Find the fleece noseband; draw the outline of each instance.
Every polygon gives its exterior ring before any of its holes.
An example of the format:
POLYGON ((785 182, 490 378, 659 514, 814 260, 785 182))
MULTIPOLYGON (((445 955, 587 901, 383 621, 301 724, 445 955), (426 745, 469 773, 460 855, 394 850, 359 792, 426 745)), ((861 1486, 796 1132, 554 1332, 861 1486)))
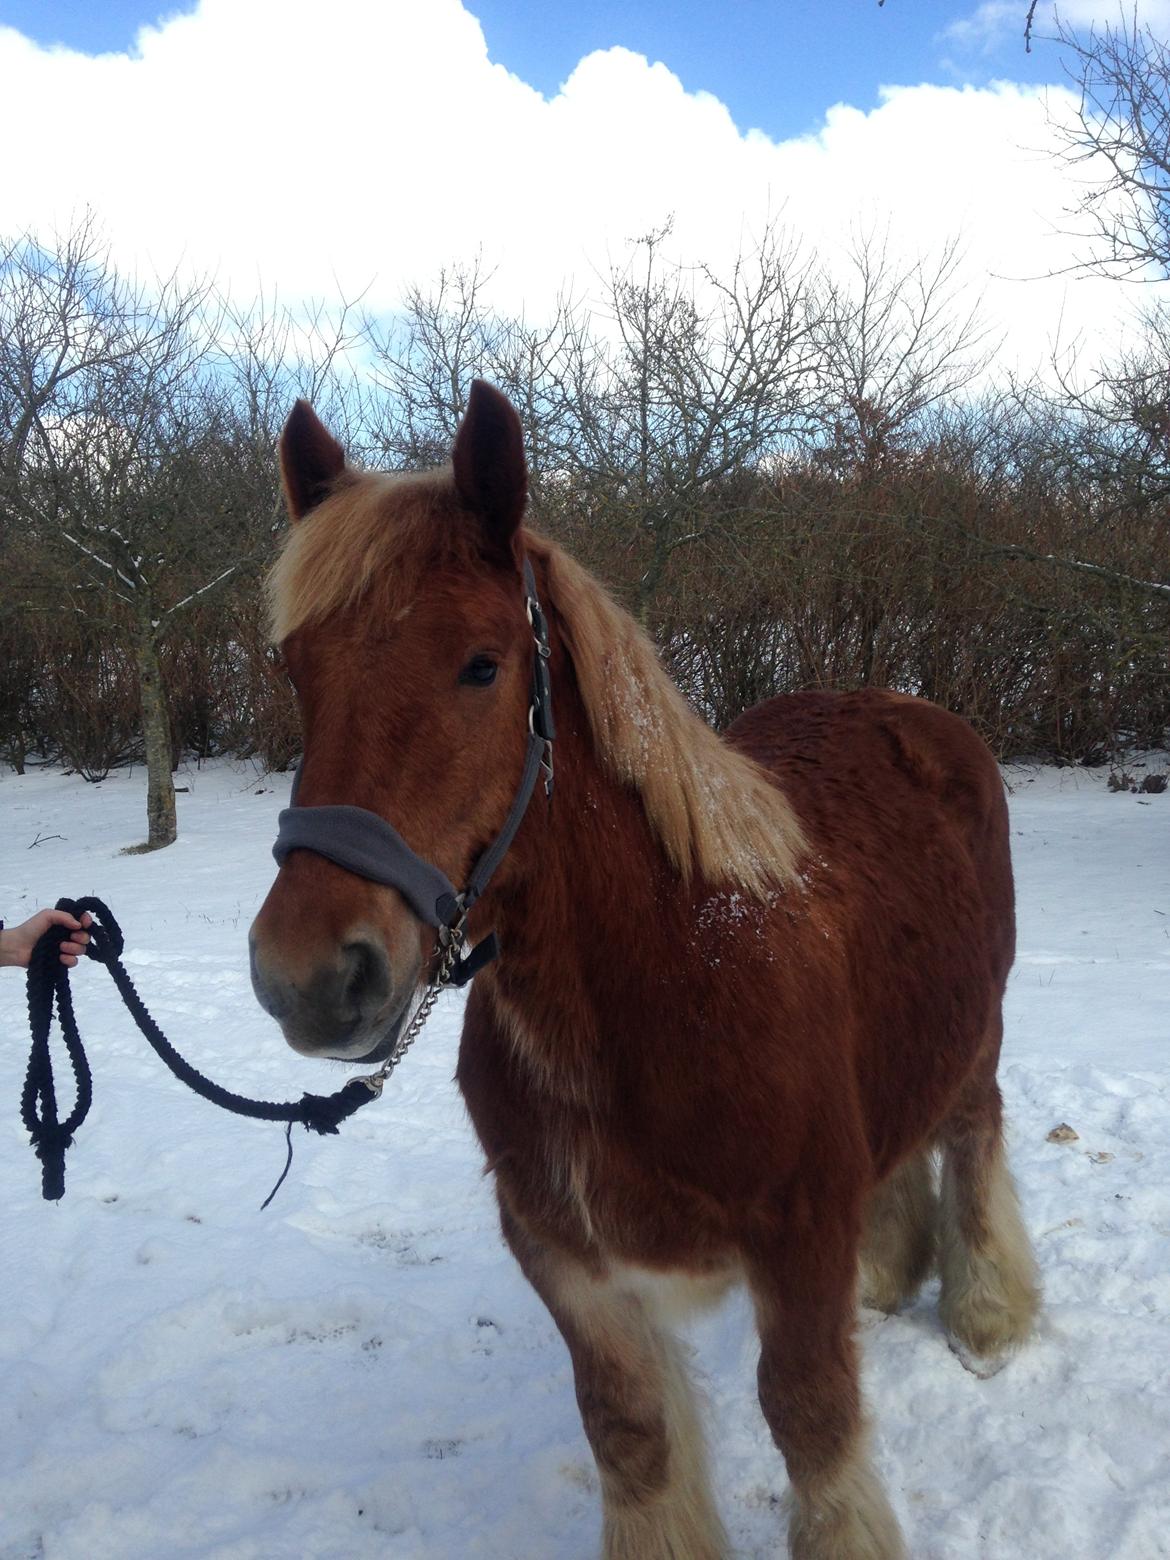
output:
MULTIPOLYGON (((294 849, 308 849, 362 878, 396 888, 419 918, 443 934, 461 927, 512 843, 543 768, 547 793, 551 795, 552 777, 551 745, 555 736, 547 662, 550 655, 547 626, 539 601, 531 563, 525 558, 526 610, 534 641, 529 730, 524 765, 515 799, 498 837, 476 860, 465 889, 460 894, 441 870, 414 852, 387 820, 369 810, 351 805, 297 805, 300 765, 294 779, 289 807, 280 813, 273 855, 280 866, 294 849)), ((499 952, 493 932, 456 963, 449 984, 463 985, 499 952)))

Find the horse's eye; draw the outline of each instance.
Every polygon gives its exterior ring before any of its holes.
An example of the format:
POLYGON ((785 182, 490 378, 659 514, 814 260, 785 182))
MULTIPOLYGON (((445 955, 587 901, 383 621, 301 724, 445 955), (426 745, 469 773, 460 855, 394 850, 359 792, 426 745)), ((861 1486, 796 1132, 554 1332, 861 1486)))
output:
POLYGON ((490 656, 480 655, 474 657, 463 669, 459 676, 459 683, 477 687, 486 687, 494 682, 497 671, 497 664, 490 656))

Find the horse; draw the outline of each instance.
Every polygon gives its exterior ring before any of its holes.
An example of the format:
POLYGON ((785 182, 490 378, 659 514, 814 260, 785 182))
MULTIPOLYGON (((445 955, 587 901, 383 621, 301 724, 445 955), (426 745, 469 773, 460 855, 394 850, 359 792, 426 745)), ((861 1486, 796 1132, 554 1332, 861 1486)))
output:
MULTIPOLYGON (((748 1286, 759 1332, 758 1402, 788 1471, 788 1544, 796 1560, 890 1560, 905 1553, 898 1523, 869 1458, 854 1336, 858 1298, 892 1313, 938 1268, 942 1322, 960 1358, 985 1374, 1028 1338, 1038 1306, 1038 1279, 1003 1148, 998 1068, 1003 990, 1014 955, 1014 904, 1004 786, 990 751, 964 720, 919 698, 879 690, 798 692, 754 706, 719 737, 682 698, 643 631, 586 570, 525 522, 528 480, 520 418, 504 395, 476 380, 445 468, 396 474, 357 471, 306 402, 297 402, 280 439, 281 477, 292 525, 267 585, 272 628, 299 700, 305 741, 293 819, 363 814, 443 882, 464 883, 486 851, 496 857, 493 882, 459 913, 475 953, 493 939, 468 993, 456 1077, 495 1184, 503 1237, 568 1345, 582 1422, 600 1473, 605 1560, 714 1560, 730 1552, 708 1481, 701 1429, 671 1320, 680 1304, 709 1304, 734 1283, 748 1286), (556 712, 555 785, 535 788, 517 823, 516 782, 533 742, 534 649, 556 712)), ((443 942, 410 890, 293 840, 250 932, 254 990, 298 1053, 354 1061, 386 1058, 443 942)))

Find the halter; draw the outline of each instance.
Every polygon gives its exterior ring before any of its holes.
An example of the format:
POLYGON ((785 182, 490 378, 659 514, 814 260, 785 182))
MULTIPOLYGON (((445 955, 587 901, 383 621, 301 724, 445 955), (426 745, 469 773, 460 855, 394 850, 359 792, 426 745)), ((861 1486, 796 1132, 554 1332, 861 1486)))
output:
MULTIPOLYGON (((553 779, 552 745, 555 735, 547 664, 550 656, 547 625, 540 603, 530 562, 524 558, 525 608, 535 643, 525 760, 515 799, 497 838, 477 859, 464 890, 458 893, 444 872, 412 850, 388 821, 370 810, 350 805, 298 805, 296 800, 301 774, 300 764, 294 778, 289 808, 280 812, 273 855, 280 866, 294 849, 307 849, 368 880, 396 888, 419 918, 439 931, 439 965, 420 1014, 423 1018, 444 986, 462 986, 499 953, 498 942, 492 931, 464 957, 462 951, 466 919, 511 845, 523 819, 540 773, 544 771, 546 795, 551 796, 553 779)), ((396 1061, 413 1038, 413 1033, 396 1047, 396 1061)))

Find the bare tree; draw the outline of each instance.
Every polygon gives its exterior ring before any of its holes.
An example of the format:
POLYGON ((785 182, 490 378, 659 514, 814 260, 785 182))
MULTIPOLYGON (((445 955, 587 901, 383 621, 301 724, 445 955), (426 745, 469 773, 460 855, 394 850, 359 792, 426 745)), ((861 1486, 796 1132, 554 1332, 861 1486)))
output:
POLYGON ((263 538, 274 541, 285 520, 278 478, 277 447, 281 430, 296 398, 309 399, 350 450, 360 451, 367 438, 361 378, 366 339, 360 312, 361 298, 341 298, 332 304, 314 299, 296 310, 262 294, 246 302, 226 297, 221 302, 220 327, 212 360, 216 381, 222 392, 225 419, 230 423, 234 485, 250 489, 248 507, 255 521, 261 561, 268 561, 263 538))
POLYGON ((992 357, 987 330, 980 320, 981 299, 964 300, 961 274, 962 252, 958 240, 950 239, 934 257, 903 261, 890 255, 889 235, 870 232, 855 234, 842 273, 828 285, 826 306, 818 326, 824 347, 821 362, 821 402, 829 439, 828 456, 864 476, 876 472, 926 410, 963 392, 985 371, 992 357))
POLYGON ((51 456, 48 431, 53 405, 73 395, 75 382, 87 374, 111 370, 131 356, 134 349, 118 328, 123 303, 117 291, 105 288, 105 249, 94 217, 88 213, 48 250, 27 237, 0 243, 0 459, 7 501, 32 443, 44 459, 51 456))
POLYGON ((408 289, 401 312, 388 324, 371 316, 367 321, 368 337, 373 351, 375 384, 387 396, 389 417, 381 436, 384 450, 406 466, 424 468, 445 460, 464 410, 467 391, 473 376, 490 374, 500 339, 508 327, 485 304, 484 290, 489 280, 478 257, 472 264, 441 270, 436 285, 429 292, 416 285, 408 289))
POLYGON ((504 391, 517 407, 524 422, 534 500, 541 502, 545 477, 565 467, 566 452, 573 443, 577 417, 562 380, 569 344, 580 325, 577 312, 567 299, 558 300, 548 321, 537 324, 498 313, 487 300, 492 276, 478 259, 441 271, 434 289, 410 288, 399 313, 389 320, 367 317, 366 336, 373 358, 373 396, 366 409, 367 436, 379 458, 414 470, 445 461, 464 411, 467 391, 473 377, 486 377, 504 391))
POLYGON ((209 366, 219 317, 208 286, 171 277, 149 287, 118 275, 88 219, 51 248, 28 237, 6 247, 0 273, 0 406, 4 464, 0 499, 6 524, 18 524, 65 561, 69 609, 107 631, 128 634, 137 671, 148 782, 148 848, 169 844, 176 832, 171 745, 159 647, 180 614, 224 584, 241 568, 248 548, 246 518, 230 493, 216 494, 211 485, 223 447, 223 399, 209 366))
POLYGON ((1117 23, 1082 33, 1058 19, 1057 36, 1078 100, 1071 120, 1056 115, 1052 122, 1068 165, 1089 175, 1090 185, 1077 210, 1082 233, 1092 244, 1086 267, 1122 278, 1170 277, 1170 45, 1121 10, 1117 23))
MULTIPOLYGON (((1081 32, 1058 19, 1056 37, 1078 97, 1072 118, 1053 117, 1061 157, 1089 182, 1072 219, 1090 246, 1078 269, 1125 281, 1146 282, 1170 280, 1170 44, 1137 22, 1137 14, 1119 10, 1117 23, 1081 32)), ((1163 515, 1170 492, 1170 312, 1163 297, 1155 295, 1140 310, 1144 339, 1092 373, 1087 384, 1076 381, 1073 366, 1057 365, 1057 380, 1075 435, 1079 490, 1097 496, 1089 553, 1107 547, 1110 532, 1142 511, 1163 515)), ((1057 567, 1112 579, 1125 588, 1155 596, 1170 596, 1163 569, 1161 578, 1132 574, 1086 555, 1053 559, 1057 567)))
POLYGON ((772 225, 755 247, 740 253, 725 276, 706 264, 689 269, 663 256, 670 228, 638 239, 626 264, 612 268, 605 282, 599 328, 574 330, 560 376, 579 410, 573 474, 589 501, 617 509, 640 560, 634 595, 634 607, 643 622, 672 558, 680 549, 706 542, 721 525, 720 506, 707 503, 708 496, 728 476, 798 443, 810 427, 811 392, 821 351, 818 339, 821 299, 811 265, 794 242, 772 225))

